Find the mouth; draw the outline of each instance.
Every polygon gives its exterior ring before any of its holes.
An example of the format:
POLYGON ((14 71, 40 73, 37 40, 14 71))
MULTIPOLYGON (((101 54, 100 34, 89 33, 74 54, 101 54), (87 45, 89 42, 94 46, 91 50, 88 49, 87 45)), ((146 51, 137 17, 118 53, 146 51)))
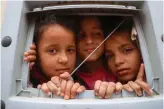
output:
POLYGON ((88 49, 84 49, 84 51, 90 53, 94 51, 96 49, 94 48, 86 48, 88 49))
POLYGON ((60 73, 58 74, 63 74, 64 72, 68 72, 69 74, 69 68, 59 68, 61 69, 56 69, 56 72, 60 73))
POLYGON ((120 76, 124 76, 128 74, 130 70, 129 68, 121 68, 123 69, 118 69, 116 73, 120 76))

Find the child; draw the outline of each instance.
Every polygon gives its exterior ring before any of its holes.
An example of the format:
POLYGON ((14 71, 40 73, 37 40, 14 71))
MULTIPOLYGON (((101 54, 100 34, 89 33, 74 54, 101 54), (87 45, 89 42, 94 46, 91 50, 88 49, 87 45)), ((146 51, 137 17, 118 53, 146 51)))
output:
POLYGON ((72 81, 60 80, 60 82, 56 83, 56 81, 60 79, 58 77, 64 73, 65 72, 72 72, 74 69, 76 58, 76 49, 75 38, 75 34, 73 31, 75 28, 73 24, 73 21, 62 17, 56 17, 52 15, 49 16, 43 17, 43 20, 41 19, 37 28, 36 33, 35 40, 34 38, 36 45, 36 49, 37 57, 36 64, 32 70, 31 77, 30 76, 31 81, 35 88, 37 85, 42 84, 41 88, 45 93, 47 88, 48 89, 58 95, 59 95, 56 91, 57 87, 58 89, 62 83, 65 83, 65 87, 63 89, 65 90, 65 94, 64 98, 68 100, 73 92, 73 98, 74 96, 76 91, 80 93, 86 89, 77 83, 75 83, 72 81), (53 84, 57 84, 56 86, 53 84))
MULTIPOLYGON (((92 54, 88 59, 79 69, 75 74, 74 72, 74 79, 78 81, 84 85, 88 89, 94 89, 95 83, 98 80, 104 81, 108 81, 108 82, 104 82, 101 84, 100 90, 99 88, 96 92, 96 95, 100 95, 101 99, 102 98, 104 97, 101 97, 102 94, 101 94, 103 87, 107 85, 110 81, 112 82, 116 82, 116 80, 114 76, 108 72, 107 71, 105 66, 103 62, 104 60, 103 61, 104 44, 103 44, 92 54)), ((103 27, 101 23, 99 18, 94 16, 95 17, 89 17, 85 16, 80 20, 80 24, 81 30, 77 37, 77 50, 80 60, 83 61, 104 39, 103 27)), ((109 88, 111 85, 113 88, 113 83, 108 84, 109 88)), ((26 57, 28 58, 30 55, 30 54, 26 57)), ((30 61, 30 58, 26 60, 30 61)), ((109 95, 108 97, 105 98, 109 98, 109 95)), ((27 52, 30 53, 30 52, 31 51, 27 52)), ((34 58, 36 57, 34 56, 33 56, 34 58)))
MULTIPOLYGON (((90 17, 84 16, 80 21, 80 28, 81 26, 80 32, 77 37, 77 51, 79 58, 81 62, 88 57, 88 55, 94 51, 105 38, 103 30, 103 27, 102 22, 101 22, 99 17, 94 17, 96 16, 90 17)), ((95 82, 98 80, 106 81, 110 82, 108 81, 116 82, 116 80, 114 76, 108 72, 107 71, 103 62, 104 44, 102 44, 86 61, 79 69, 75 74, 76 77, 84 83, 87 89, 92 90, 94 89, 95 82)))
POLYGON ((141 88, 145 90, 149 95, 152 95, 152 91, 144 79, 144 66, 142 63, 142 57, 139 49, 137 46, 136 38, 133 37, 132 39, 131 34, 131 26, 126 22, 124 22, 124 23, 116 32, 111 35, 109 39, 105 42, 105 55, 107 59, 107 62, 108 66, 117 79, 123 84, 127 84, 125 85, 126 87, 128 83, 129 89, 125 88, 123 88, 129 91, 133 91, 134 90, 137 94, 138 96, 142 96, 141 88))

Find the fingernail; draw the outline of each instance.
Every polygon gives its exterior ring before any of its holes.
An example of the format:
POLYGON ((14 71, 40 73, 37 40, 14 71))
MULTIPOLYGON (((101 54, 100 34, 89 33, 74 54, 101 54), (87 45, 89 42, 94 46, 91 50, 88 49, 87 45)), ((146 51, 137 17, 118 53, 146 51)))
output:
POLYGON ((105 95, 105 99, 108 99, 110 97, 106 96, 105 95))
POLYGON ((69 96, 67 95, 65 95, 64 99, 67 100, 69 99, 69 96))
POLYGON ((138 93, 139 96, 142 96, 142 92, 140 90, 138 93))
POLYGON ((59 90, 58 92, 57 90, 57 96, 61 95, 60 94, 59 90))
POLYGON ((115 94, 119 94, 119 92, 115 92, 115 94))
POLYGON ((77 92, 79 93, 83 90, 80 89, 78 89, 77 92))
POLYGON ((150 95, 154 94, 153 93, 152 89, 149 90, 150 95))
POLYGON ((41 87, 41 85, 38 85, 37 88, 40 89, 41 87))
POLYGON ((24 61, 28 60, 26 59, 28 58, 24 58, 24 61))
POLYGON ((71 96, 71 99, 75 98, 73 97, 75 96, 71 96))
POLYGON ((24 55, 28 55, 27 51, 25 54, 24 52, 24 55))
POLYGON ((51 94, 51 92, 46 93, 48 94, 49 97, 51 94))
POLYGON ((129 90, 131 93, 133 91, 130 87, 129 90))
POLYGON ((64 96, 64 93, 59 94, 62 96, 64 96))
POLYGON ((103 97, 99 96, 100 99, 103 99, 101 98, 103 97))

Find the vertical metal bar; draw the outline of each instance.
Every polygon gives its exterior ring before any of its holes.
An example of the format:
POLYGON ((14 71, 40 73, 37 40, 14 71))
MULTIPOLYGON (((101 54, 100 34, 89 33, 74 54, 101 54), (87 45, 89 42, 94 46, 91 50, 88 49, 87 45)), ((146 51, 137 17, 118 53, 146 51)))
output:
MULTIPOLYGON (((23 62, 22 77, 22 88, 24 91, 27 87, 27 86, 29 79, 29 63, 27 62, 23 62)), ((27 37, 26 50, 25 48, 26 51, 30 49, 29 48, 33 41, 34 32, 35 28, 35 19, 34 19, 30 22, 29 31, 27 37)))
POLYGON ((134 23, 138 34, 138 38, 141 52, 143 59, 145 67, 146 78, 148 83, 150 87, 152 87, 153 79, 153 75, 154 77, 152 70, 151 64, 148 51, 145 38, 144 39, 144 35, 143 32, 141 28, 141 24, 139 22, 139 18, 138 20, 137 15, 133 16, 134 23))

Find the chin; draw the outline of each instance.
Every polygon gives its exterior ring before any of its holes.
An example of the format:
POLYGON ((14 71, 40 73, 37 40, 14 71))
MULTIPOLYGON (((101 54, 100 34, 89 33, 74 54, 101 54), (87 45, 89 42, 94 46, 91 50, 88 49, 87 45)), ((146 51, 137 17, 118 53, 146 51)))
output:
POLYGON ((88 58, 86 62, 94 62, 98 60, 98 58, 92 56, 88 58))
POLYGON ((133 81, 133 78, 131 77, 126 77, 118 79, 123 83, 128 83, 129 81, 133 81))

